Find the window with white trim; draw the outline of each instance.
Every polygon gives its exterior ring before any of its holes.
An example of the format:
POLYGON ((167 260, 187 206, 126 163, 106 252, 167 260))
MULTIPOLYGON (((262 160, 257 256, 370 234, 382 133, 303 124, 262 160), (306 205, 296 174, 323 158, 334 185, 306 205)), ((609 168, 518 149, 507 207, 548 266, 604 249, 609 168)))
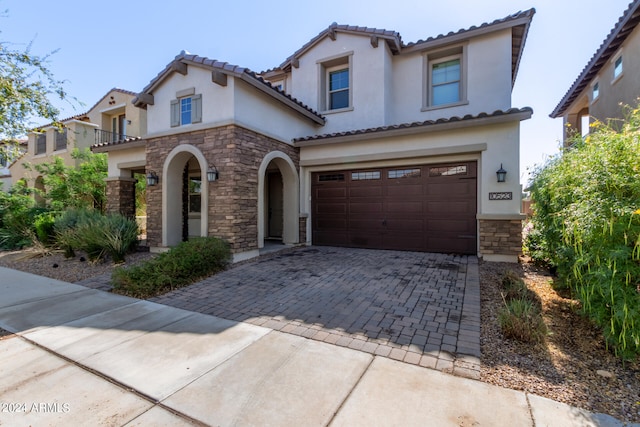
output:
MULTIPOLYGON (((171 123, 171 127, 182 126, 202 122, 202 94, 195 94, 191 93, 190 96, 179 96, 183 91, 177 93, 177 99, 172 100, 170 108, 171 123)), ((193 90, 187 90, 187 92, 193 92, 193 90)))
POLYGON ((613 78, 614 80, 621 76, 623 72, 623 59, 622 55, 619 55, 614 61, 614 67, 613 78))
POLYGON ((595 82, 592 87, 592 102, 598 99, 599 95, 599 82, 595 82))
POLYGON ((465 58, 463 46, 461 46, 439 51, 425 54, 425 82, 424 109, 441 108, 466 103, 466 87, 465 58))
POLYGON ((324 59, 318 62, 320 79, 319 84, 319 110, 328 113, 349 110, 353 108, 352 94, 353 78, 351 57, 353 53, 348 51, 346 54, 338 57, 324 59))

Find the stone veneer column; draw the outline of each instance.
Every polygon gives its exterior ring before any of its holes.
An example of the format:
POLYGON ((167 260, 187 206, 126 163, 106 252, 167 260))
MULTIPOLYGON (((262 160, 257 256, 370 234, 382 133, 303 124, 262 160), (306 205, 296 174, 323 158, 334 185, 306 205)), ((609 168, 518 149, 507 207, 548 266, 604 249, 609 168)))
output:
POLYGON ((495 218, 490 218, 489 215, 479 216, 479 232, 480 255, 485 261, 508 262, 518 262, 518 256, 522 253, 522 216, 518 215, 514 215, 505 219, 495 218))
POLYGON ((304 213, 300 214, 299 221, 299 242, 302 243, 306 243, 307 239, 307 228, 308 214, 304 213))
POLYGON ((135 186, 136 180, 133 178, 111 177, 106 179, 106 195, 107 199, 106 204, 106 212, 113 214, 113 213, 120 214, 128 218, 135 219, 135 213, 136 209, 135 204, 135 186))

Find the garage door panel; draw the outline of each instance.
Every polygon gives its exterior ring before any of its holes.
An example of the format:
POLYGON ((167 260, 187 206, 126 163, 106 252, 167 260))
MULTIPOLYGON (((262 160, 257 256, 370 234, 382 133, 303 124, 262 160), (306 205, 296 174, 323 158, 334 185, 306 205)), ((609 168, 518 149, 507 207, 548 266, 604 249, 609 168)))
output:
POLYGON ((316 205, 315 214, 324 214, 343 215, 347 213, 347 203, 319 203, 316 205))
POLYGON ((349 197, 354 198, 368 198, 372 197, 379 198, 383 195, 383 187, 382 186, 378 187, 356 187, 358 188, 350 187, 349 190, 349 197))
POLYGON ((383 204, 381 200, 377 202, 351 202, 349 205, 349 209, 350 213, 356 214, 361 213, 374 214, 383 212, 383 204))
POLYGON ((320 245, 343 246, 349 246, 349 238, 347 232, 327 231, 329 232, 316 232, 312 233, 313 237, 314 244, 320 245))
POLYGON ((424 239, 420 236, 417 236, 416 233, 407 233, 405 234, 395 235, 393 236, 385 235, 383 241, 383 249, 396 250, 424 251, 425 245, 424 239))
POLYGON ((389 185, 384 189, 384 193, 385 197, 390 198, 399 198, 403 199, 410 198, 417 198, 422 197, 424 190, 424 186, 421 182, 413 185, 389 185))
POLYGON ((424 210, 424 204, 421 200, 411 201, 399 201, 387 200, 385 204, 385 211, 392 214, 396 213, 409 214, 422 214, 424 210))
MULTIPOLYGON (((426 227, 424 226, 426 225, 424 219, 418 218, 420 219, 398 219, 386 220, 385 229, 389 232, 410 232, 420 234, 424 232, 426 227)), ((423 237, 418 237, 421 239, 423 237)))
POLYGON ((427 194, 431 196, 442 197, 468 197, 470 192, 475 190, 475 181, 471 182, 468 180, 452 180, 448 181, 443 181, 436 183, 429 183, 426 189, 427 194))
POLYGON ((349 229, 353 230, 355 229, 359 230, 363 230, 382 231, 383 227, 381 219, 369 218, 356 218, 350 217, 348 221, 348 225, 349 229))
POLYGON ((382 246, 382 233, 350 231, 349 236, 349 244, 355 247, 372 248, 378 248, 382 246))
POLYGON ((347 198, 347 193, 346 188, 328 187, 323 186, 321 187, 317 187, 315 192, 315 196, 318 200, 322 200, 332 198, 347 198))

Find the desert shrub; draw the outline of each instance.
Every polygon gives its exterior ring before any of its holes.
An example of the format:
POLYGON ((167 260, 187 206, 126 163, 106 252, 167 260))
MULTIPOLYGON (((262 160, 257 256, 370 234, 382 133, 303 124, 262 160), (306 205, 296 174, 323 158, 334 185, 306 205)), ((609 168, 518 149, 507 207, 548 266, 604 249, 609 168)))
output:
POLYGON ((517 276, 517 274, 512 271, 508 271, 504 273, 501 279, 501 287, 503 291, 503 297, 508 300, 520 297, 529 297, 529 291, 524 281, 517 276))
POLYGON ((577 138, 572 147, 549 161, 535 172, 532 188, 532 197, 534 201, 534 226, 540 233, 544 244, 539 254, 557 269, 558 279, 580 299, 583 312, 602 329, 607 343, 621 358, 633 358, 640 353, 640 161, 640 108, 630 110, 624 126, 619 130, 597 123, 592 126, 592 132, 585 139, 577 138))
POLYGON ((114 292, 140 298, 145 298, 161 294, 190 284, 198 280, 223 270, 229 265, 231 254, 228 244, 220 239, 212 237, 199 237, 181 243, 167 252, 145 262, 134 266, 115 269, 112 275, 112 283, 114 292))
POLYGON ((505 337, 515 339, 524 342, 541 342, 546 334, 546 326, 542 318, 540 311, 532 301, 526 297, 518 297, 510 300, 505 300, 505 305, 498 314, 498 318, 502 332, 505 337))
POLYGON ((109 255, 115 264, 124 261, 125 255, 134 248, 137 243, 138 228, 135 221, 119 215, 103 215, 96 211, 86 210, 81 209, 77 210, 73 209, 67 211, 56 220, 54 228, 58 245, 65 250, 65 256, 71 257, 75 255, 75 250, 81 250, 87 253, 89 259, 94 261, 99 260, 109 255))

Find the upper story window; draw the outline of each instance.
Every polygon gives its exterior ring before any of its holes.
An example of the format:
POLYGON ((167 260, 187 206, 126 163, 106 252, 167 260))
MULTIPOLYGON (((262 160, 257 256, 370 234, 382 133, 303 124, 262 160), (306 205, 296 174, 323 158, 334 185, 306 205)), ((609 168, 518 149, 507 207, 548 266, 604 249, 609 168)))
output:
POLYGON ((599 95, 599 82, 596 82, 592 87, 592 102, 598 99, 599 95))
POLYGON ((55 135, 56 135, 54 151, 63 150, 67 148, 67 128, 65 128, 61 131, 57 129, 55 135))
POLYGON ((432 105, 436 106, 441 105, 455 103, 461 100, 460 94, 461 82, 461 68, 460 59, 458 58, 432 64, 431 69, 432 93, 432 105))
POLYGON ((613 76, 614 80, 621 76, 623 72, 623 59, 622 55, 619 55, 614 61, 614 72, 613 76))
POLYGON ((329 84, 329 89, 328 94, 329 100, 329 109, 332 110, 345 108, 349 107, 349 68, 344 68, 328 72, 329 84))
POLYGON ((353 84, 352 67, 352 56, 353 52, 349 52, 338 57, 329 58, 318 61, 319 69, 319 110, 326 113, 335 112, 347 111, 353 108, 352 91, 353 84))
POLYGON ((176 99, 171 101, 171 127, 174 127, 188 125, 194 123, 198 123, 202 121, 202 98, 201 94, 195 94, 195 88, 189 88, 176 93, 176 99))
POLYGON ((36 136, 35 152, 33 153, 36 155, 41 154, 45 154, 46 152, 46 133, 42 133, 37 135, 36 136))
POLYGON ((466 88, 465 57, 463 47, 450 48, 442 51, 433 52, 425 54, 425 81, 424 104, 423 110, 459 105, 466 102, 466 88))

